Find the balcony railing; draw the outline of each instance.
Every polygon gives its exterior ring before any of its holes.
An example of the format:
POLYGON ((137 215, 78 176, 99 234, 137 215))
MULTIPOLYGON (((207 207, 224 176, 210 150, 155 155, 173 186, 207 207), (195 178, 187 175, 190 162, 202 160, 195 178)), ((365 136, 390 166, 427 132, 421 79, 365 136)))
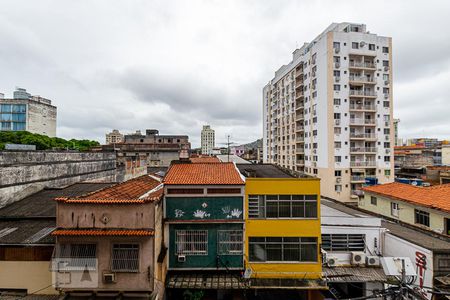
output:
POLYGON ((360 62, 350 61, 349 65, 350 67, 359 68, 366 68, 375 69, 376 67, 374 63, 364 62, 360 62))
POLYGON ((353 110, 376 110, 376 107, 373 105, 360 105, 350 104, 350 109, 353 110))
POLYGON ((351 176, 351 181, 365 181, 365 177, 363 176, 351 176))
POLYGON ((304 160, 296 160, 296 164, 299 165, 304 165, 304 160))
POLYGON ((365 82, 374 83, 375 81, 376 80, 372 77, 362 76, 349 76, 349 81, 352 82, 359 82, 363 83, 365 82))
POLYGON ((296 142, 303 142, 304 141, 304 137, 302 136, 297 136, 296 138, 296 142))
POLYGON ((350 90, 349 92, 350 96, 363 96, 372 97, 376 97, 376 93, 373 91, 356 90, 350 90))
POLYGON ((299 154, 304 154, 304 149, 302 148, 296 148, 296 153, 299 154))
POLYGON ((297 126, 296 129, 298 131, 304 131, 304 126, 297 126))
POLYGON ((367 167, 376 166, 376 162, 374 161, 351 161, 350 164, 351 167, 367 167))
POLYGON ((371 139, 376 139, 376 135, 375 134, 363 133, 350 133, 350 138, 354 138, 371 139))
POLYGON ((350 125, 373 125, 377 122, 376 121, 375 119, 370 119, 354 118, 350 118, 350 125))
POLYGON ((377 149, 374 147, 351 147, 350 150, 350 152, 368 152, 370 153, 377 152, 377 149))

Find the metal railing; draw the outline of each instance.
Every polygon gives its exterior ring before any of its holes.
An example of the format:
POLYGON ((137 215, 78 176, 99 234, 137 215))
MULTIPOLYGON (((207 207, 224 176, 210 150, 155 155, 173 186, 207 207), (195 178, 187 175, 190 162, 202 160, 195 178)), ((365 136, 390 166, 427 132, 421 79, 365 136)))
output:
POLYGON ((351 176, 351 181, 365 181, 365 177, 363 176, 351 176))
POLYGON ((368 96, 375 97, 376 95, 377 94, 373 91, 371 91, 365 90, 367 91, 361 90, 350 90, 349 93, 352 96, 368 96))
POLYGON ((370 119, 354 118, 350 118, 350 125, 371 125, 376 123, 376 120, 374 119, 370 119))
POLYGON ((377 149, 374 147, 351 147, 350 150, 350 152, 377 152, 377 149))
POLYGON ((364 62, 357 62, 353 61, 352 63, 352 60, 349 64, 350 67, 365 68, 376 68, 375 64, 374 63, 364 62))
POLYGON ((372 166, 376 166, 376 162, 374 161, 351 161, 350 164, 351 167, 361 167, 372 166))
POLYGON ((362 76, 349 76, 349 81, 358 82, 367 82, 374 83, 375 81, 376 80, 372 77, 362 76))
POLYGON ((376 110, 376 107, 373 105, 360 105, 350 104, 350 109, 355 110, 376 110))
POLYGON ((361 138, 372 139, 376 139, 376 135, 375 134, 361 133, 350 133, 350 138, 361 138))

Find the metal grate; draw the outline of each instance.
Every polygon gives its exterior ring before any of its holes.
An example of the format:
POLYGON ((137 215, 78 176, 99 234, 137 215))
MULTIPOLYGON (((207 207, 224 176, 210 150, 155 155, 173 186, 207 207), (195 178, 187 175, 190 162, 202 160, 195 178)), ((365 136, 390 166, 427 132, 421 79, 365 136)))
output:
POLYGON ((112 271, 121 272, 139 272, 139 244, 114 244, 112 251, 112 263, 111 267, 112 271))
POLYGON ((86 268, 88 268, 95 271, 97 262, 96 257, 96 244, 58 244, 55 248, 54 253, 52 259, 53 262, 52 267, 57 269, 74 270, 83 270, 86 268))
POLYGON ((248 200, 248 204, 249 218, 317 218, 317 203, 318 195, 249 195, 248 200))
POLYGON ((365 247, 365 234, 322 234, 322 249, 329 251, 364 251, 365 247))
POLYGON ((208 230, 176 230, 176 246, 177 254, 188 255, 208 255, 208 230))
POLYGON ((243 230, 218 230, 218 255, 238 255, 243 254, 243 230))

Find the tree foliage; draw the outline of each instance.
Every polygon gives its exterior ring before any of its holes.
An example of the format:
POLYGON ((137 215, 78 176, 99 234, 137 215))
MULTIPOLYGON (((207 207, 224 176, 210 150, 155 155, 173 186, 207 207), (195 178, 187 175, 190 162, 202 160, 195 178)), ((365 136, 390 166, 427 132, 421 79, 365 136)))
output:
POLYGON ((67 149, 83 151, 89 150, 91 148, 100 145, 97 141, 89 140, 80 140, 74 139, 66 140, 61 138, 55 137, 52 138, 45 135, 36 134, 25 131, 0 131, 0 149, 4 149, 6 144, 22 144, 35 145, 37 150, 60 149, 67 149))

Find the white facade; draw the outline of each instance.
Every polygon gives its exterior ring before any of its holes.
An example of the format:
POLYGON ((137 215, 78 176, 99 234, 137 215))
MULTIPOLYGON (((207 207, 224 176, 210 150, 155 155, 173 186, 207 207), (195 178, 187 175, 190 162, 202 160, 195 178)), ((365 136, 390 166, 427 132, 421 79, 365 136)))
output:
POLYGON ((393 150, 394 142, 392 102, 392 43, 390 38, 368 33, 364 24, 333 23, 313 41, 294 51, 292 61, 275 72, 275 77, 263 88, 263 162, 271 163, 322 178, 321 195, 342 201, 356 201, 359 190, 367 177, 376 177, 379 183, 393 182, 393 150))
POLYGON ((215 146, 215 130, 211 129, 210 125, 204 125, 202 130, 201 133, 201 153, 205 155, 210 155, 213 153, 213 149, 215 146))
POLYGON ((112 132, 108 133, 105 135, 106 139, 106 144, 111 144, 120 143, 124 141, 124 135, 120 133, 120 131, 116 129, 115 128, 112 132))

